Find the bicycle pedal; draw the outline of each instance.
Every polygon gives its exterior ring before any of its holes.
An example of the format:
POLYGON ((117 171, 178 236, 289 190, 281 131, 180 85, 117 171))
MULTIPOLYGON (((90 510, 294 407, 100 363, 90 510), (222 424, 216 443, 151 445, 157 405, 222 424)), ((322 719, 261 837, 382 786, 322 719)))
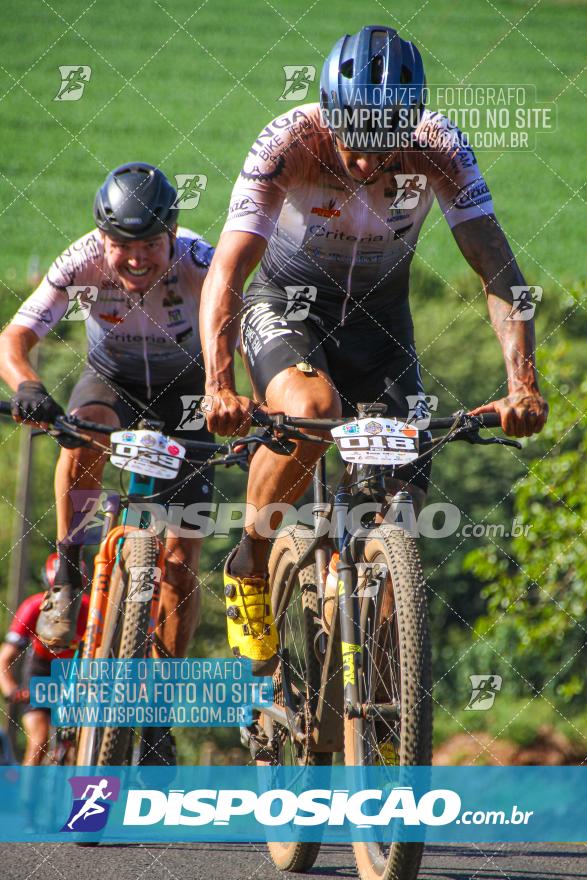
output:
POLYGON ((240 727, 240 737, 241 743, 244 747, 249 749, 252 759, 267 762, 273 762, 275 759, 275 753, 264 731, 260 730, 257 724, 253 723, 251 726, 240 727))
POLYGON ((269 743, 263 743, 253 738, 252 737, 249 746, 251 756, 253 760, 274 764, 276 758, 275 753, 272 747, 270 747, 269 743))

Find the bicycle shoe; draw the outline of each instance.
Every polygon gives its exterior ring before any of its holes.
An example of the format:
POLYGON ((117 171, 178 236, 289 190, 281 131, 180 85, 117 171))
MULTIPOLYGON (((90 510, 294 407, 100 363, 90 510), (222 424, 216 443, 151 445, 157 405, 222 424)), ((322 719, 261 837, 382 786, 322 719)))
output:
POLYGON ((235 657, 249 658, 252 662, 253 675, 272 675, 278 664, 278 637, 271 605, 268 579, 264 577, 238 577, 231 575, 229 571, 230 563, 235 551, 227 559, 224 569, 224 589, 226 604, 227 627, 229 644, 235 657))
POLYGON ((150 727, 142 729, 139 751, 138 765, 143 766, 177 766, 177 751, 174 737, 169 728, 165 727, 150 727))
POLYGON ((50 648, 68 648, 75 638, 77 622, 83 593, 83 589, 78 588, 68 583, 63 584, 54 584, 46 593, 40 606, 40 613, 37 621, 36 632, 38 637, 43 644, 50 648))

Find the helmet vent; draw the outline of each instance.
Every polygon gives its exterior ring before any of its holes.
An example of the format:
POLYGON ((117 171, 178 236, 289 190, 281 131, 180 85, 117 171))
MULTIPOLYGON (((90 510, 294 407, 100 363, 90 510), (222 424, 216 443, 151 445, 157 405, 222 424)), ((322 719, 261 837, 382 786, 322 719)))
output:
POLYGON ((352 79, 354 71, 354 62, 351 58, 340 65, 340 71, 341 75, 348 79, 352 79))
POLYGON ((379 85, 383 83, 384 69, 384 58, 380 55, 376 55, 371 62, 371 83, 375 85, 379 85))
POLYGON ((402 65, 400 76, 400 84, 406 84, 412 82, 412 71, 404 65, 402 65))

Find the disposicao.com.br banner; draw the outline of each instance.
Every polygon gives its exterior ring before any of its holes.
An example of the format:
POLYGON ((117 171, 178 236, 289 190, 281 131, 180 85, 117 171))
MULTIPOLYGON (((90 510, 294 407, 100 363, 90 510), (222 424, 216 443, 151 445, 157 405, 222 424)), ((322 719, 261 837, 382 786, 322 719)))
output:
POLYGON ((389 843, 395 840, 439 842, 549 841, 587 841, 587 815, 582 807, 587 778, 586 767, 464 767, 294 768, 266 767, 131 767, 127 768, 5 767, 0 772, 0 840, 135 842, 178 841, 208 842, 319 841, 326 843, 372 840, 389 843))

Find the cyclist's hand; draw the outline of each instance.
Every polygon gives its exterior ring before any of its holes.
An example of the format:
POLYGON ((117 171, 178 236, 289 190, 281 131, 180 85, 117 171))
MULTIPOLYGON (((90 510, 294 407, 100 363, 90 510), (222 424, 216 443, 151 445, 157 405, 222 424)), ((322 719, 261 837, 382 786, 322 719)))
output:
POLYGON ((40 381, 28 380, 20 383, 16 391, 11 398, 11 410, 13 419, 18 422, 26 421, 46 429, 59 416, 65 415, 63 409, 49 394, 44 386, 40 381))
POLYGON ((252 412, 257 408, 253 401, 246 397, 238 395, 231 389, 219 389, 215 394, 206 396, 206 416, 208 428, 211 432, 224 436, 245 436, 250 429, 252 412))
POLYGON ((8 698, 9 702, 16 704, 28 703, 30 700, 30 692, 29 688, 15 688, 10 694, 8 698))
POLYGON ((470 415, 477 415, 492 412, 499 413, 502 429, 506 435, 518 437, 530 436, 541 431, 548 417, 548 405, 539 392, 534 390, 528 391, 523 390, 471 410, 470 415))

